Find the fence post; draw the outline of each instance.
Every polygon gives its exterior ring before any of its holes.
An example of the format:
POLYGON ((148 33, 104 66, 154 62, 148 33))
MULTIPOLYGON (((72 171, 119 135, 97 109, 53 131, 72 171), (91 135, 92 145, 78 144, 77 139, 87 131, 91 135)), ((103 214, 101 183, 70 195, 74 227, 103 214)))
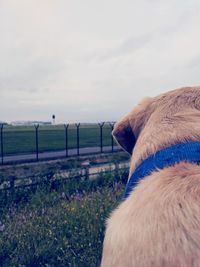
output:
POLYGON ((11 194, 12 196, 15 190, 15 176, 10 176, 10 180, 9 178, 10 182, 10 186, 11 194))
POLYGON ((117 180, 119 177, 119 163, 117 162, 115 162, 115 176, 117 180))
POLYGON ((4 162, 4 152, 3 139, 3 130, 4 124, 1 124, 1 129, 0 127, 1 131, 1 163, 3 166, 4 162))
POLYGON ((39 157, 38 156, 39 152, 38 143, 38 132, 39 124, 35 125, 35 133, 36 141, 35 139, 36 143, 36 161, 38 161, 39 157))
MULTIPOLYGON (((112 154, 114 151, 114 140, 112 134, 112 131, 111 133, 111 148, 112 154)), ((113 132, 114 124, 116 123, 109 123, 111 128, 111 132, 112 130, 113 132)))
POLYGON ((102 154, 103 151, 103 127, 105 123, 106 122, 100 122, 102 123, 98 123, 98 124, 100 128, 100 150, 102 154))
POLYGON ((76 123, 75 125, 77 129, 77 155, 79 156, 80 155, 79 151, 80 147, 79 140, 79 133, 80 123, 76 123))
POLYGON ((89 179, 89 173, 90 161, 88 160, 86 160, 82 162, 81 165, 84 169, 84 173, 85 171, 84 175, 85 179, 89 179))
POLYGON ((65 143, 66 157, 68 157, 68 130, 69 124, 64 124, 65 130, 65 143))

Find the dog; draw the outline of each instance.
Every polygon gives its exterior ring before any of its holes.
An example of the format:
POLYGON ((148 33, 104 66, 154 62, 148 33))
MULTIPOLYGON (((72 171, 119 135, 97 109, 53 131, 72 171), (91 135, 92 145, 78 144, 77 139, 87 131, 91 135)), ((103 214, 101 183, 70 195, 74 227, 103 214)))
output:
POLYGON ((101 267, 200 267, 200 167, 197 162, 200 158, 200 86, 186 87, 170 91, 153 98, 146 98, 126 116, 116 124, 113 130, 113 136, 122 148, 131 155, 129 175, 129 181, 139 169, 139 176, 137 182, 133 181, 128 185, 128 192, 117 209, 113 211, 107 222, 102 254, 101 267), (141 167, 147 173, 141 176, 141 167), (164 162, 163 157, 169 162, 164 162))

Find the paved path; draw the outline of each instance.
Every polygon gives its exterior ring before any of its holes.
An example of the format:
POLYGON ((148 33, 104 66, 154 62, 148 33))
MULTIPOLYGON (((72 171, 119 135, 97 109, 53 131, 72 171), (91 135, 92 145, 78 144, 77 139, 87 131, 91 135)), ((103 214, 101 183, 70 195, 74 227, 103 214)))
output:
MULTIPOLYGON (((3 158, 3 162, 4 164, 22 162, 27 162, 36 161, 37 159, 35 152, 34 154, 32 153, 33 154, 28 154, 16 155, 6 156, 3 158)), ((55 159, 58 158, 66 157, 66 150, 61 150, 63 151, 46 152, 40 153, 38 155, 38 159, 41 160, 55 159)), ((86 148, 80 148, 79 150, 79 155, 86 155, 90 154, 101 153, 101 151, 100 147, 88 147, 86 148)), ((68 156, 77 156, 78 154, 78 153, 77 149, 69 149, 68 152, 68 156)), ((112 147, 110 146, 107 146, 103 147, 103 153, 112 152, 112 147)), ((114 152, 122 150, 121 149, 121 148, 117 146, 114 146, 113 150, 114 152)), ((1 156, 0 159, 0 165, 2 161, 2 160, 1 156)))

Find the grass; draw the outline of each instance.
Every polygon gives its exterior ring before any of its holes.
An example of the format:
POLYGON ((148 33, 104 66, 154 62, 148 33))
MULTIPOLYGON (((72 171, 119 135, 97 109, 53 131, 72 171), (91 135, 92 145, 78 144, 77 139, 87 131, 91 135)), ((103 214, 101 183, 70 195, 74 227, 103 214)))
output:
POLYGON ((105 226, 105 221, 111 212, 121 200, 124 187, 123 183, 127 177, 127 173, 120 173, 118 177, 111 175, 100 175, 95 181, 85 180, 69 180, 64 184, 54 185, 45 183, 44 185, 34 189, 27 188, 21 191, 11 192, 7 192, 0 200, 1 205, 0 240, 0 258, 2 267, 13 266, 53 266, 94 267, 99 266, 101 257, 105 226))
POLYGON ((130 158, 129 154, 122 151, 114 153, 100 154, 89 156, 84 156, 71 158, 67 158, 55 160, 36 162, 19 164, 15 164, 14 167, 7 165, 0 166, 0 186, 3 181, 10 179, 8 177, 14 176, 15 178, 26 177, 32 176, 34 173, 34 176, 38 175, 39 176, 51 172, 55 173, 73 169, 81 168, 84 161, 88 159, 90 166, 97 166, 102 164, 127 162, 130 158))
MULTIPOLYGON (((75 266, 77 267, 86 266, 90 267, 99 265, 101 257, 102 247, 105 227, 104 226, 105 220, 120 200, 121 198, 121 190, 115 189, 110 189, 106 188, 92 193, 79 199, 75 199, 69 202, 61 195, 59 200, 54 194, 53 200, 45 199, 40 195, 35 196, 39 202, 36 207, 31 203, 19 211, 13 211, 8 214, 2 224, 5 227, 1 234, 0 241, 0 250, 1 266, 75 266)), ((36 201, 32 200, 33 204, 36 201)))
MULTIPOLYGON (((35 152, 36 148, 35 141, 35 130, 34 126, 5 126, 3 133, 4 154, 7 155, 16 154, 31 153, 35 152)), ((64 150, 66 146, 65 138, 65 129, 64 125, 56 125, 54 126, 40 126, 38 131, 39 147, 39 152, 49 151, 64 150)), ((84 124, 80 126, 80 147, 89 147, 100 146, 100 130, 97 124, 84 124)), ((76 135, 76 129, 75 125, 69 125, 68 132, 68 148, 76 148, 77 144, 76 135)), ((103 146, 111 146, 111 129, 110 125, 105 124, 103 128, 103 146)))

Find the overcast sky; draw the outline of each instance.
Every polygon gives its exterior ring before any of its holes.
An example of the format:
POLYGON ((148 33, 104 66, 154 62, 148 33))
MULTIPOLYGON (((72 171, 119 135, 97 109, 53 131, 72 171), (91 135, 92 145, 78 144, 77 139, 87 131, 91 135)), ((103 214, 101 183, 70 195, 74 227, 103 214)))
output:
POLYGON ((50 120, 52 113, 56 115, 57 122, 89 122, 117 120, 125 114, 145 96, 153 96, 168 90, 187 85, 200 85, 200 0, 192 0, 83 0, 0 0, 0 120, 6 121, 23 120, 50 120))

